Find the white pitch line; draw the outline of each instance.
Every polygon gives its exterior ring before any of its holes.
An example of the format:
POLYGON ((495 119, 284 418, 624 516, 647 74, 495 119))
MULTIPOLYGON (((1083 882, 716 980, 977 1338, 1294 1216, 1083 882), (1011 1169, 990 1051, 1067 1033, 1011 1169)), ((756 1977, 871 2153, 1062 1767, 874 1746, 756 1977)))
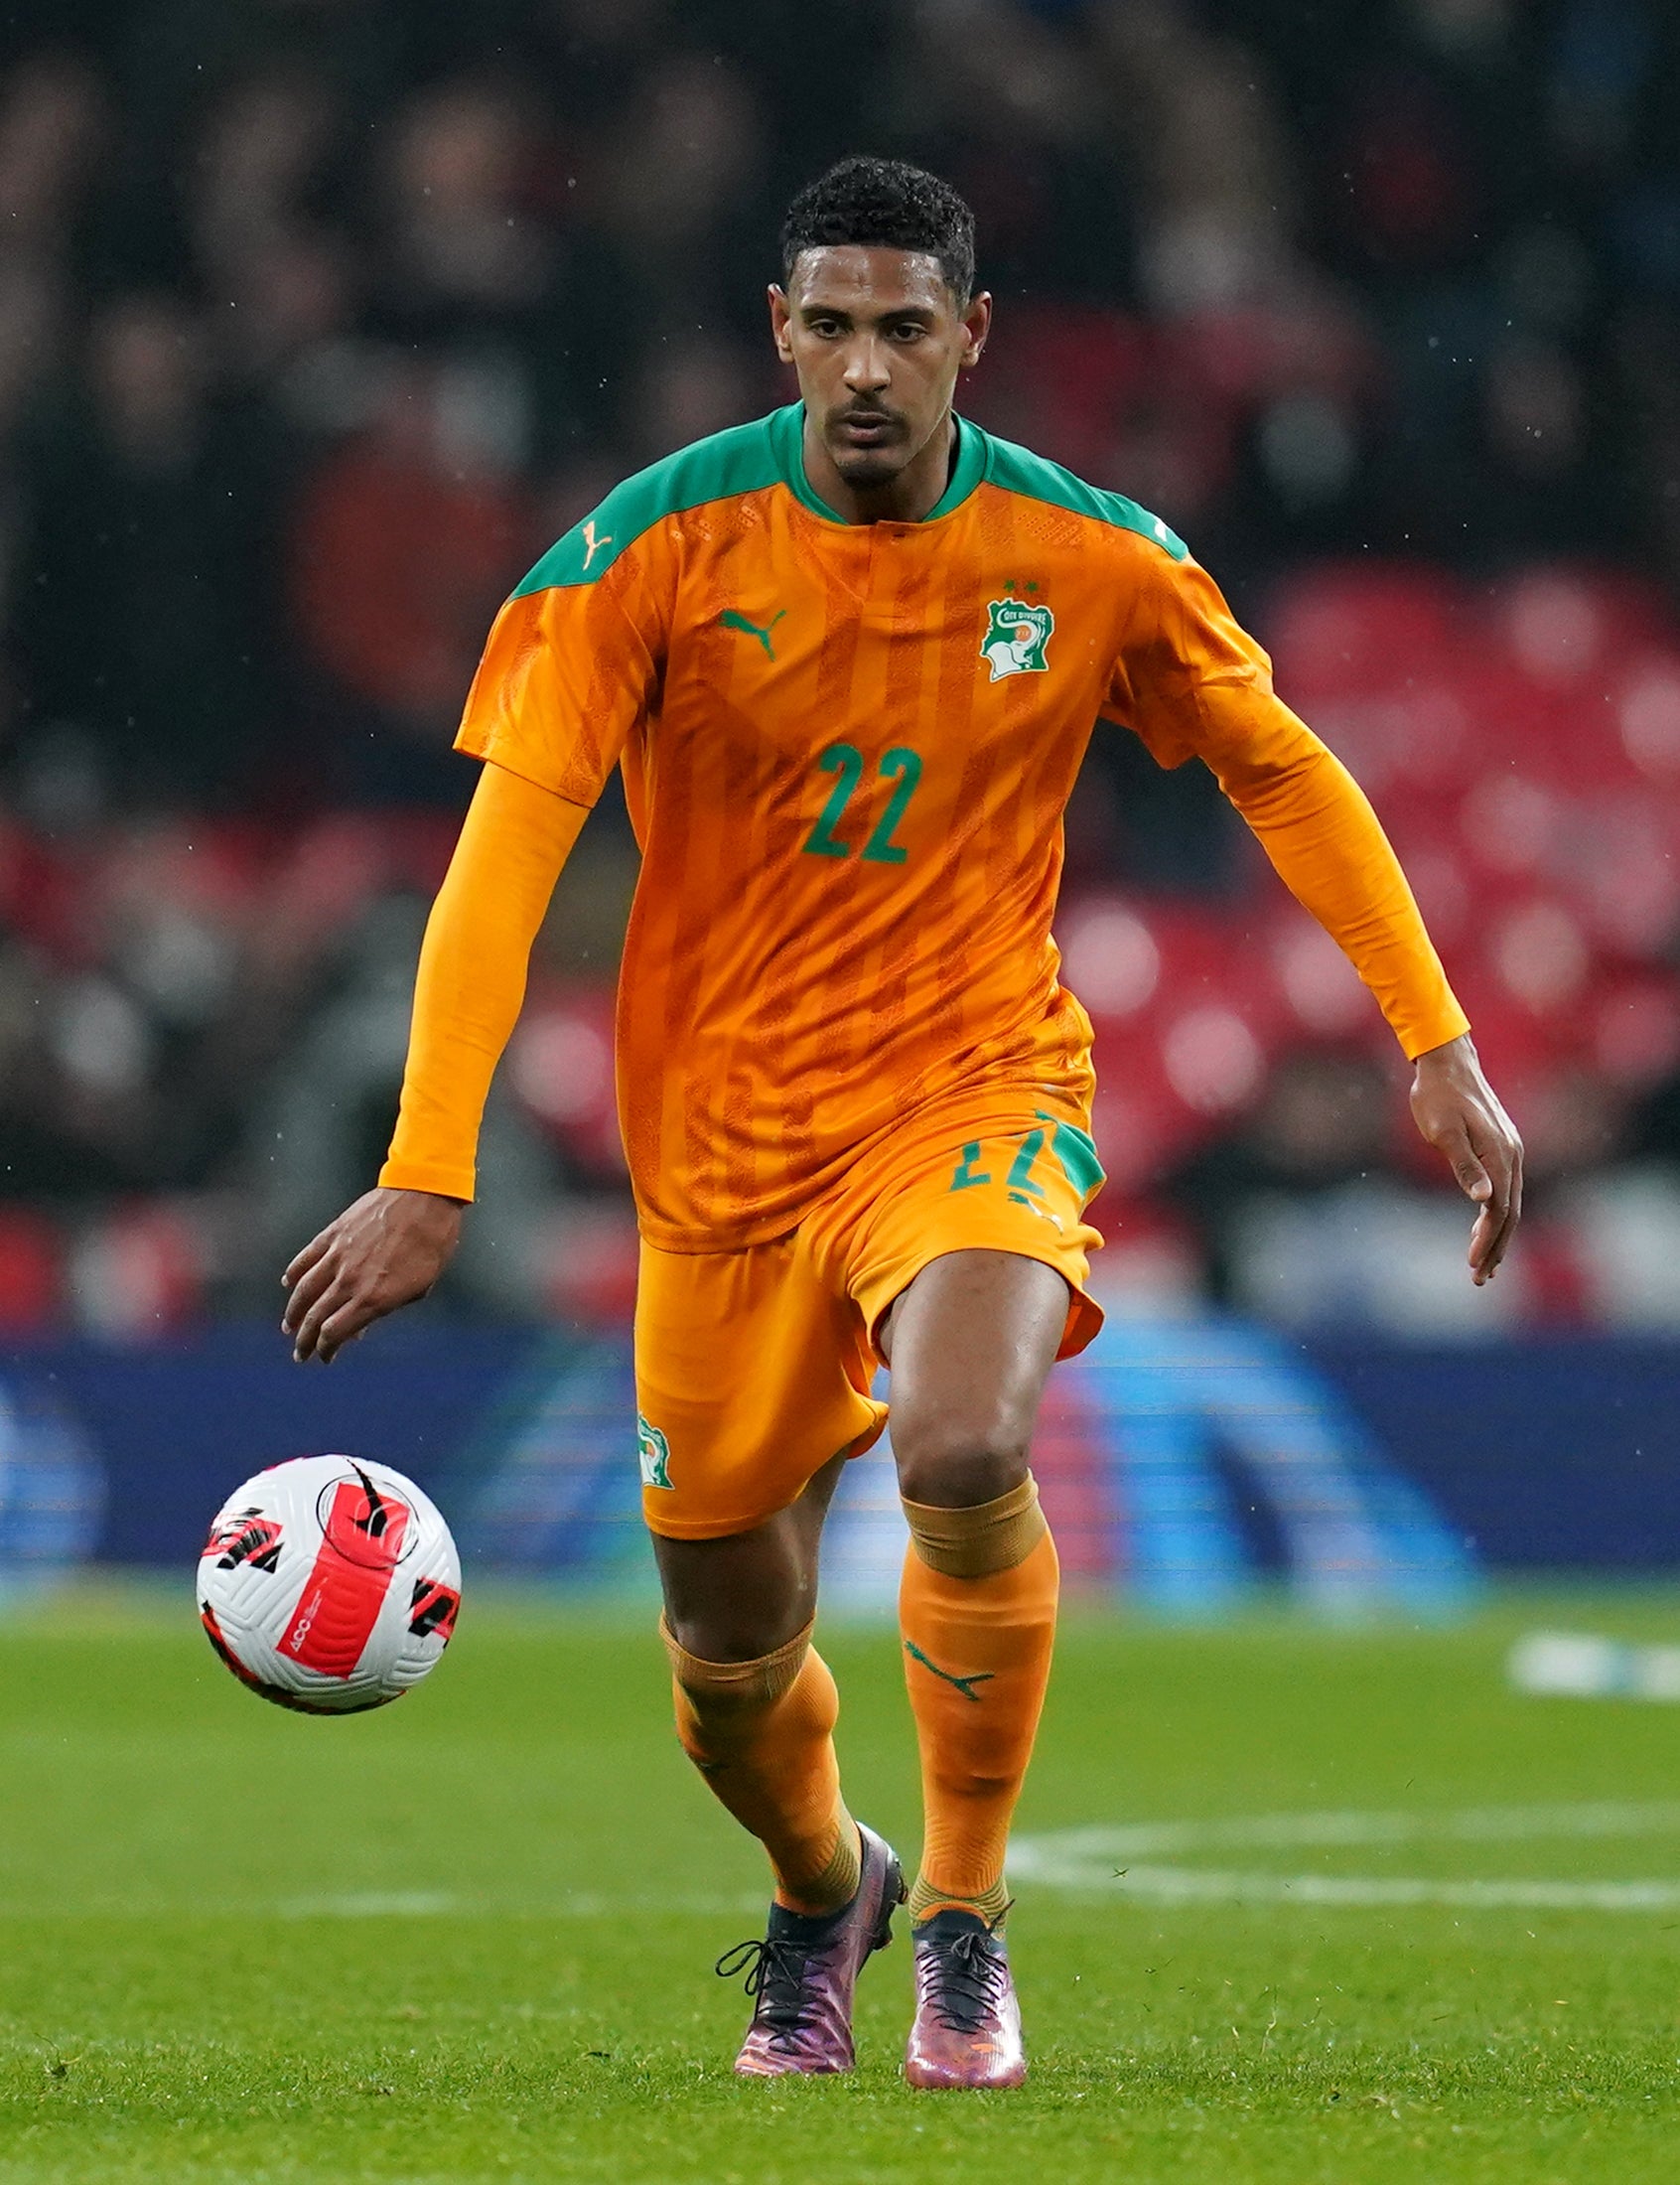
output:
POLYGON ((1512 1840, 1545 1836, 1583 1837, 1680 1834, 1680 1803, 1602 1803, 1484 1808, 1440 1812, 1330 1811, 1219 1818, 1068 1829, 1024 1840, 1066 1854, 1101 1857, 1218 1847, 1384 1843, 1417 1840, 1512 1840))
MULTIPOLYGON (((1619 1880, 1296 1874, 1159 1863, 1159 1855, 1216 1849, 1518 1841, 1546 1837, 1583 1840, 1680 1835, 1680 1803, 1598 1803, 1466 1809, 1433 1813, 1331 1811, 1082 1827, 1017 1839, 1010 1852, 1010 1879, 1052 1889, 1126 1897, 1167 1905, 1224 1901, 1354 1906, 1414 1905, 1646 1912, 1680 1908, 1680 1879, 1619 1880)), ((753 1912, 763 1905, 759 1894, 571 1892, 551 1898, 427 1891, 353 1891, 289 1897, 251 1910, 289 1919, 531 1918, 563 1920, 678 1913, 706 1917, 753 1912)), ((205 1902, 110 1901, 72 1905, 0 1904, 0 1918, 180 1917, 206 1911, 205 1902)))
POLYGON ((1182 1853, 1210 1848, 1333 1846, 1419 1842, 1503 1842, 1544 1837, 1591 1839, 1680 1834, 1680 1804, 1599 1804, 1478 1809, 1433 1814, 1339 1812, 1257 1816, 1075 1829, 1018 1839, 1010 1851, 1010 1880, 1069 1891, 1125 1896, 1161 1904, 1239 1901, 1329 1906, 1439 1905, 1477 1908, 1577 1909, 1641 1913, 1680 1908, 1680 1879, 1625 1880, 1295 1874, 1139 1862, 1139 1854, 1182 1853))
POLYGON ((1588 1882, 1437 1879, 1422 1877, 1346 1877, 1309 1874, 1287 1876, 1244 1871, 1133 1866, 1124 1873, 1103 1875, 1033 1864, 1024 1867, 1012 1858, 1009 1878, 1065 1890, 1126 1896, 1161 1904, 1245 1901, 1339 1906, 1422 1905, 1646 1912, 1680 1908, 1680 1881, 1588 1882))
POLYGON ((282 1900, 277 1910, 285 1918, 331 1917, 336 1918, 406 1918, 453 1914, 462 1906, 460 1897, 446 1892, 362 1892, 332 1896, 300 1897, 282 1900))

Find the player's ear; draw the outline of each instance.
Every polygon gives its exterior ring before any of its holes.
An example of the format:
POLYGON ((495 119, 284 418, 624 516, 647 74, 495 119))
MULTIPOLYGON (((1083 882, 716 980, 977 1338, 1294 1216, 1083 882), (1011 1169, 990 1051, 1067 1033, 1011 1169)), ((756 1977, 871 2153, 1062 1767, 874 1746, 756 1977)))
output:
POLYGON ((772 337, 779 362, 791 365, 793 358, 789 337, 790 307, 785 293, 778 283, 769 285, 768 294, 772 337))
POLYGON ((965 342, 959 362, 961 369, 972 369, 977 365, 990 329, 993 303, 990 292, 980 291, 972 298, 961 316, 965 342))

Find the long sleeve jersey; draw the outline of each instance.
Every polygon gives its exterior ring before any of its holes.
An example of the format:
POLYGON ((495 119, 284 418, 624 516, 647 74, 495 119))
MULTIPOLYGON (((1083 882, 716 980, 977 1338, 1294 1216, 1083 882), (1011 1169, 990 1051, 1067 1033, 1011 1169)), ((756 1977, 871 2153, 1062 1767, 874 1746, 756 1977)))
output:
MULTIPOLYGON (((1131 729, 1164 767, 1204 759, 1298 897, 1342 945, 1412 1057, 1467 1030, 1401 870, 1363 795, 1329 750, 1273 692, 1269 661, 1177 536, 1138 506, 960 420, 948 490, 923 521, 847 523, 815 496, 802 465, 803 409, 796 405, 701 441, 625 483, 542 559, 500 611, 470 694, 458 746, 573 807, 590 807, 617 764, 643 859, 621 971, 617 1073, 624 1138, 643 1233, 667 1250, 743 1246, 788 1232, 858 1153, 938 1094, 993 1080, 1089 1095, 1091 1026, 1061 978, 1051 930, 1062 860, 1062 814, 1099 716, 1131 729)), ((480 1035, 449 1097, 429 1097, 413 1067, 385 1182, 472 1193, 472 1136, 489 1076, 480 1035)))

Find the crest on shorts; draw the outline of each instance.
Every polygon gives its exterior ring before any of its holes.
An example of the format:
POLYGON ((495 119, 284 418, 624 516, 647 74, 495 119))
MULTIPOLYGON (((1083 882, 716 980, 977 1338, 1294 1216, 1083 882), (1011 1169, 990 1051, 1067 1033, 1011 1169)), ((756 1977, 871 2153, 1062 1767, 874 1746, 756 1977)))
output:
POLYGON ((669 1476, 669 1452, 666 1436, 637 1413, 637 1446, 641 1481, 644 1486, 656 1489, 671 1490, 672 1483, 669 1476))
POLYGON ((1027 603, 1010 596, 988 603, 988 626, 979 652, 990 664, 992 682, 1017 674, 1048 671, 1047 648, 1054 627, 1054 617, 1047 605, 1027 603))

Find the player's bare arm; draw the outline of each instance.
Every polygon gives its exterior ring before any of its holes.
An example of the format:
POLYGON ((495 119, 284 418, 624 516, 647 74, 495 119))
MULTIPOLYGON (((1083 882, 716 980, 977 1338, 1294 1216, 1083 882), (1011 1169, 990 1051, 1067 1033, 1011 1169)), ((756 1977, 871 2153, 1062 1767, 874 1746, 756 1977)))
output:
POLYGON ((1417 1058, 1411 1096, 1412 1113, 1422 1136, 1446 1157, 1461 1188, 1478 1207, 1468 1253, 1472 1278, 1478 1287, 1494 1277, 1521 1218, 1524 1149, 1519 1135, 1483 1074, 1471 1039, 1467 1033, 1417 1058))

